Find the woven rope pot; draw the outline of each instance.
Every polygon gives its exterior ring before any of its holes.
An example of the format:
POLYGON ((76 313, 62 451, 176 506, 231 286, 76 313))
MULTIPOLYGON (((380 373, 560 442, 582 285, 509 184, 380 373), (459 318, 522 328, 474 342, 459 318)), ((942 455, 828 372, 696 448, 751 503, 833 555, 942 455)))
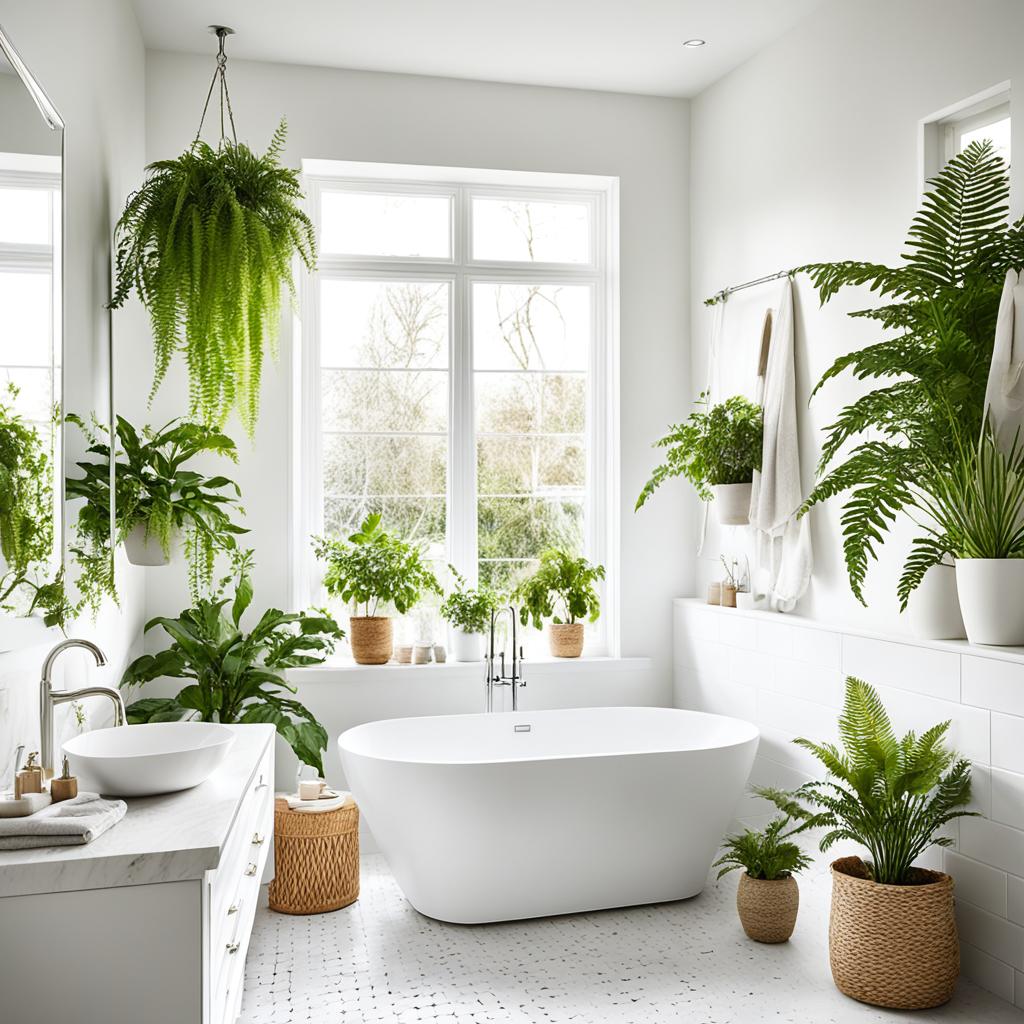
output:
POLYGON ((581 656, 584 643, 584 623, 563 624, 551 623, 549 627, 549 645, 552 656, 562 658, 577 658, 581 656))
POLYGON ((376 665, 387 663, 391 658, 393 645, 391 618, 382 616, 351 616, 350 621, 350 641, 353 657, 357 664, 376 665))
POLYGON ((268 896, 270 909, 278 912, 297 915, 330 912, 353 903, 359 896, 359 814, 357 805, 352 802, 334 811, 318 812, 292 811, 284 798, 275 799, 274 878, 269 887, 268 896))
POLYGON ((742 926, 748 937, 755 941, 765 943, 779 943, 787 941, 794 931, 799 905, 799 892, 796 880, 793 876, 772 880, 755 879, 742 872, 737 891, 737 908, 742 926))
POLYGON ((834 982, 841 992, 861 1002, 892 1009, 926 1009, 946 1003, 953 994, 960 967, 958 938, 954 913, 953 878, 943 873, 914 868, 915 884, 895 886, 871 881, 861 858, 847 856, 832 863, 833 890, 829 932, 830 963, 834 982))

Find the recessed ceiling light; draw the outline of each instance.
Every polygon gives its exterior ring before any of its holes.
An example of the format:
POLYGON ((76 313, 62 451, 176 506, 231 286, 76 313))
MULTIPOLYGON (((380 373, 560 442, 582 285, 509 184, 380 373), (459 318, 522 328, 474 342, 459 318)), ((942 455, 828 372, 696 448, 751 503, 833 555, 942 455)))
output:
POLYGON ((683 42, 682 46, 689 48, 698 48, 706 45, 706 40, 698 38, 692 38, 683 42))

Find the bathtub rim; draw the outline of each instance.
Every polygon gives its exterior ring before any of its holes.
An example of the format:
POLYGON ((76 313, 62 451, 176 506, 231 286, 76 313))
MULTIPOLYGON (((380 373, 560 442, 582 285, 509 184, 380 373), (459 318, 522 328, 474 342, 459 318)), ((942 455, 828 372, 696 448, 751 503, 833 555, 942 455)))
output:
POLYGON ((338 735, 336 742, 340 753, 383 763, 446 767, 460 767, 624 757, 648 756, 670 754, 698 753, 714 750, 729 750, 760 740, 761 730, 756 724, 745 719, 696 710, 638 705, 614 706, 494 712, 470 712, 461 714, 406 716, 390 719, 380 719, 353 726, 338 735), (576 753, 505 757, 467 758, 427 758, 393 757, 353 750, 342 743, 345 736, 383 724, 440 719, 452 719, 535 716, 594 710, 661 712, 682 713, 686 715, 726 721, 742 728, 746 734, 729 742, 699 746, 669 746, 642 750, 590 751, 576 753))

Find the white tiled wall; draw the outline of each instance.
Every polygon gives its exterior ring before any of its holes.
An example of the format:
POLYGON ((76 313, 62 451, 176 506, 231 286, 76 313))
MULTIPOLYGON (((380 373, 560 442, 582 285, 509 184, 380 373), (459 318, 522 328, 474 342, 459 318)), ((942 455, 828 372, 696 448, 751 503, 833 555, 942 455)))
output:
MULTIPOLYGON (((676 705, 746 718, 760 726, 761 740, 751 782, 790 788, 820 774, 818 762, 790 741, 799 736, 822 740, 837 740, 837 719, 846 675, 862 677, 878 689, 898 730, 920 730, 949 718, 951 743, 972 762, 973 809, 983 816, 962 819, 951 828, 955 847, 931 850, 923 863, 946 870, 955 880, 964 973, 996 994, 1024 1008, 1024 650, 978 648, 959 642, 905 641, 831 627, 796 617, 711 607, 696 599, 677 599, 674 610, 674 700, 676 705)), ((772 816, 773 808, 748 795, 736 814, 745 825, 761 826, 772 816)))

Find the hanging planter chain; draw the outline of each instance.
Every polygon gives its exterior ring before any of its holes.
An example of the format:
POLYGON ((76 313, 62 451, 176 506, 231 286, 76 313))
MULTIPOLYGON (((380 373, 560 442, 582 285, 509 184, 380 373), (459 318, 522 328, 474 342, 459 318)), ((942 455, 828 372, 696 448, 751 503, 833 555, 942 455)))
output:
POLYGON ((210 26, 212 31, 218 36, 219 44, 216 65, 203 109, 197 132, 192 144, 193 148, 200 140, 202 130, 215 87, 219 84, 220 130, 220 145, 226 141, 225 126, 225 109, 228 116, 233 144, 237 145, 237 137, 226 76, 227 60, 225 46, 227 36, 233 34, 233 30, 224 26, 210 26))

